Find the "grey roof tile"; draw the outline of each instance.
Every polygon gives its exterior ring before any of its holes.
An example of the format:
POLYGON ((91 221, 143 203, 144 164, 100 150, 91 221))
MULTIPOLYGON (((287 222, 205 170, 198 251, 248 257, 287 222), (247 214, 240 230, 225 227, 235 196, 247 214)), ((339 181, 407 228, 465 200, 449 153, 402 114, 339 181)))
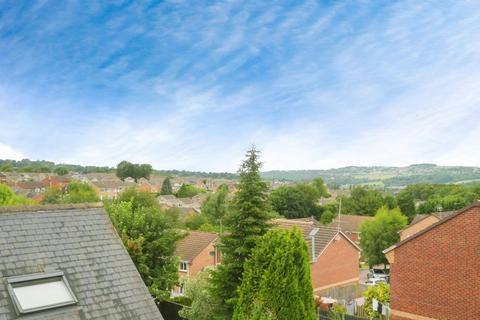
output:
MULTIPOLYGON (((144 320, 163 319, 103 208, 98 207, 94 208, 72 206, 66 207, 50 206, 36 209, 28 208, 0 208, 0 320, 9 320, 18 319, 8 294, 5 278, 9 276, 56 270, 62 270, 79 301, 76 306, 56 309, 38 313, 38 319, 52 320, 93 319, 135 319, 144 320)), ((29 315, 28 319, 37 319, 37 315, 29 315)))

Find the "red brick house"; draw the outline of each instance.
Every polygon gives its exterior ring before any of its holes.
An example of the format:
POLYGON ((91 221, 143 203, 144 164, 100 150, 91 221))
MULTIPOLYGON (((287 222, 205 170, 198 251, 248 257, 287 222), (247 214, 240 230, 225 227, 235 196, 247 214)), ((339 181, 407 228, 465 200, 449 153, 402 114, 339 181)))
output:
POLYGON ((480 202, 476 202, 471 205, 448 216, 428 226, 384 251, 390 264, 391 301, 390 305, 392 320, 420 319, 424 320, 439 319, 477 319, 480 314, 480 202))
POLYGON ((311 264, 311 269, 312 285, 315 293, 319 294, 326 289, 358 283, 359 279, 359 263, 361 250, 356 243, 341 231, 336 228, 325 226, 321 224, 314 219, 277 219, 272 222, 281 228, 291 228, 296 227, 301 230, 309 248, 311 264))
MULTIPOLYGON (((188 235, 178 242, 175 254, 178 256, 180 261, 179 266, 179 275, 181 282, 185 281, 188 278, 194 277, 199 272, 206 268, 216 266, 220 260, 220 255, 215 244, 215 242, 219 236, 215 233, 204 232, 196 231, 189 231, 188 235)), ((183 294, 183 286, 172 289, 172 296, 181 295, 183 294)))
POLYGON ((338 216, 331 222, 330 226, 335 228, 339 226, 343 233, 345 233, 350 239, 358 244, 360 239, 360 227, 362 223, 366 221, 370 221, 375 218, 370 216, 350 215, 345 215, 341 214, 339 218, 338 216))

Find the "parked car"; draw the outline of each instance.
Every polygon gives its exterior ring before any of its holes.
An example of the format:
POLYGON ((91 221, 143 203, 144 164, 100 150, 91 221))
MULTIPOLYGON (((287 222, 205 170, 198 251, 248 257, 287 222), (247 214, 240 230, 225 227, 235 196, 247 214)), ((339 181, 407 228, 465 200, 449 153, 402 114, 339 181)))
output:
POLYGON ((382 279, 386 281, 389 276, 383 269, 370 269, 367 275, 367 278, 370 279, 374 278, 375 279, 382 279))
POLYGON ((368 279, 368 280, 364 282, 364 285, 370 286, 374 286, 380 283, 386 283, 388 282, 384 279, 376 278, 372 278, 368 279))

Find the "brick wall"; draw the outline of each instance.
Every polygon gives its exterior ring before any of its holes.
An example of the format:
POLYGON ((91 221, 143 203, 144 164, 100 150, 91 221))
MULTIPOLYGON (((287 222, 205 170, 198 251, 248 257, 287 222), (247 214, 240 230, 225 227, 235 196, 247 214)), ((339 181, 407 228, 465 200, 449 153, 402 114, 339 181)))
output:
POLYGON ((215 256, 210 255, 210 252, 215 251, 215 248, 213 244, 209 244, 198 256, 193 259, 189 267, 189 275, 190 277, 194 277, 198 272, 202 271, 203 268, 216 265, 215 264, 215 256))
POLYGON ((340 237, 339 240, 334 240, 325 250, 315 263, 311 264, 312 285, 314 290, 318 290, 339 285, 355 282, 358 282, 359 276, 359 251, 353 247, 351 243, 343 237, 340 237))
POLYGON ((408 319, 477 319, 480 314, 480 203, 459 215, 431 229, 427 232, 405 243, 394 250, 395 259, 391 267, 391 307, 397 315, 392 316, 393 320, 408 319))

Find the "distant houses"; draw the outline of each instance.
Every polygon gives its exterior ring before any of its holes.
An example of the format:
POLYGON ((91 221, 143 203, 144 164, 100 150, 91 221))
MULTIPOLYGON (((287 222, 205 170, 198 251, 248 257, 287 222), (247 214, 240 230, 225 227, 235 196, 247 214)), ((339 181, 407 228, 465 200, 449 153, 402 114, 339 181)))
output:
POLYGON ((173 195, 161 195, 157 198, 160 205, 165 209, 176 208, 180 210, 185 214, 189 214, 190 213, 194 214, 196 213, 200 213, 201 209, 201 205, 206 198, 208 194, 202 193, 190 198, 178 198, 173 195))
POLYGON ((99 196, 100 200, 111 199, 117 198, 119 194, 127 189, 127 188, 135 186, 135 183, 131 182, 124 181, 118 180, 101 180, 99 181, 92 181, 91 184, 96 191, 98 196, 99 196))
POLYGON ((109 319, 154 320, 163 319, 154 301, 103 208, 96 205, 60 205, 17 207, 0 207, 0 320, 26 319, 47 320, 76 319, 109 319))
POLYGON ((433 215, 423 217, 403 231, 402 240, 397 244, 384 251, 390 264, 391 298, 390 296, 391 319, 395 320, 416 319, 477 319, 480 312, 480 203, 478 201, 461 210, 446 214, 440 218, 433 215))

